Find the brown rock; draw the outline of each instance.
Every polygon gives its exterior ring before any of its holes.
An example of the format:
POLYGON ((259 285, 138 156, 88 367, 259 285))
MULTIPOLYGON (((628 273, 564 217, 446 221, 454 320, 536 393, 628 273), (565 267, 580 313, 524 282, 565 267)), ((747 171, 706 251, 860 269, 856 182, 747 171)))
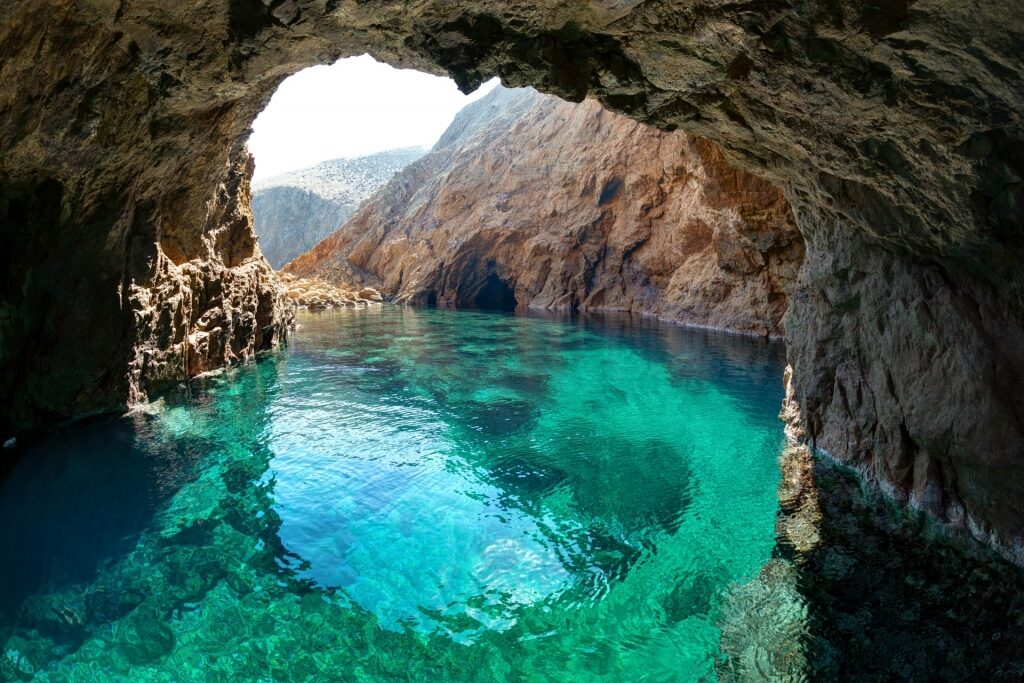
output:
POLYGON ((382 302, 383 298, 380 292, 373 288, 369 287, 362 287, 358 292, 358 296, 361 298, 371 302, 382 302))
POLYGON ((131 281, 124 294, 133 322, 131 347, 135 354, 128 366, 128 404, 146 401, 149 393, 173 382, 253 357, 256 352, 276 346, 292 316, 284 305, 276 276, 262 257, 252 238, 252 218, 248 208, 249 179, 253 170, 250 156, 233 168, 228 184, 219 189, 218 197, 224 203, 212 212, 219 225, 206 239, 209 257, 176 263, 170 255, 178 253, 175 242, 169 241, 167 251, 158 243, 150 277, 141 282, 131 281))
POLYGON ((630 311, 697 325, 781 337, 781 320, 803 256, 803 245, 783 193, 762 180, 728 167, 716 146, 681 132, 665 133, 604 110, 592 100, 576 105, 526 89, 497 89, 460 114, 435 148, 360 207, 352 219, 324 242, 286 266, 287 271, 341 282, 354 278, 376 284, 399 302, 435 302, 441 305, 630 311))

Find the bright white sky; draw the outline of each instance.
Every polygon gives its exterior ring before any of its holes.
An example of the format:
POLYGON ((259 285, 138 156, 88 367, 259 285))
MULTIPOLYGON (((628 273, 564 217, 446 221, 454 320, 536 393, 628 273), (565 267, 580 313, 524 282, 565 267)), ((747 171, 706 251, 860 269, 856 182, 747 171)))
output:
POLYGON ((399 70, 364 55, 341 60, 330 66, 311 67, 295 74, 282 83, 266 108, 256 119, 248 145, 256 160, 254 179, 261 179, 309 166, 329 159, 358 156, 400 147, 433 145, 463 106, 489 92, 499 81, 494 78, 468 97, 458 90, 453 80, 410 70, 399 70))

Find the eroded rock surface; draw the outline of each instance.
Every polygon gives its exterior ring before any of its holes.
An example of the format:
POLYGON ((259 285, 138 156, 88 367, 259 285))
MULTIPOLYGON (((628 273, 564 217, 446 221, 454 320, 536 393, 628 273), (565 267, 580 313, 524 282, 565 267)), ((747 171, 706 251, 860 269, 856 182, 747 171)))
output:
POLYGON ((604 110, 593 100, 576 105, 529 89, 497 89, 463 110, 429 155, 402 173, 370 200, 334 235, 286 267, 288 271, 338 282, 373 282, 398 301, 467 307, 631 311, 692 324, 781 337, 781 320, 803 256, 803 245, 783 193, 764 181, 727 167, 718 148, 680 132, 666 133, 604 110))
POLYGON ((225 184, 219 187, 210 212, 214 227, 203 234, 204 258, 181 259, 181 244, 171 235, 166 236, 167 244, 159 244, 144 280, 128 282, 123 293, 132 324, 132 334, 128 381, 128 404, 145 401, 151 391, 192 376, 253 357, 258 351, 275 347, 283 337, 291 318, 278 281, 254 243, 249 205, 249 181, 253 168, 253 158, 247 155, 235 164, 225 184), (179 255, 179 263, 171 255, 179 255))
MULTIPOLYGON (((507 85, 528 85, 577 101, 590 94, 609 108, 663 128, 682 128, 720 144, 730 160, 784 188, 808 248, 787 324, 795 393, 814 442, 943 517, 1007 546, 1024 540, 1024 224, 1024 120, 1024 15, 1015 3, 943 0, 791 3, 630 1, 445 3, 218 0, 199 4, 133 0, 9 0, 0 9, 0 253, 4 253, 0 307, 0 431, 5 433, 128 402, 137 320, 124 294, 132 284, 151 288, 161 251, 175 264, 208 263, 234 270, 215 212, 217 188, 227 182, 253 119, 280 80, 301 67, 367 51, 392 64, 450 74, 467 89, 498 73, 507 85)), ((157 346, 169 350, 173 334, 155 336, 157 346)))
POLYGON ((312 310, 321 310, 333 308, 348 308, 379 304, 384 300, 377 290, 363 285, 333 284, 317 279, 299 278, 285 272, 279 276, 286 289, 286 296, 295 306, 312 310))

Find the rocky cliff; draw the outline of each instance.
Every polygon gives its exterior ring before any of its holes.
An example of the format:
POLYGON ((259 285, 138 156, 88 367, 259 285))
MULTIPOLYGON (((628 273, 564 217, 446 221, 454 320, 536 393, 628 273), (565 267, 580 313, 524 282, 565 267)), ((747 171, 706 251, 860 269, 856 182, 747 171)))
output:
MULTIPOLYGON (((786 321, 793 391, 811 441, 896 494, 1011 551, 1024 545, 1024 92, 1024 15, 1015 2, 936 0, 737 2, 647 0, 421 2, 304 0, 217 0, 174 4, 155 0, 9 0, 0 6, 0 326, 0 432, 4 435, 132 400, 132 362, 139 354, 139 310, 126 295, 135 286, 151 292, 154 311, 183 290, 155 287, 160 268, 196 268, 196 291, 224 292, 237 273, 265 269, 255 251, 225 243, 249 244, 247 227, 226 228, 220 219, 246 209, 223 210, 251 123, 282 79, 306 66, 366 52, 394 65, 450 75, 466 90, 497 74, 506 85, 530 86, 577 102, 590 95, 609 109, 666 130, 680 128, 718 143, 729 161, 784 188, 808 251, 786 321)), ((233 326, 247 349, 277 337, 276 302, 252 286, 245 295, 269 326, 233 326)), ((175 321, 159 319, 146 338, 162 353, 173 349, 175 321)), ((220 308, 212 295, 191 308, 187 325, 220 308)))
POLYGON ((377 285, 399 301, 459 306, 633 311, 682 322, 764 335, 782 336, 781 321, 803 257, 803 245, 783 193, 764 181, 729 167, 715 145, 680 132, 666 133, 606 111, 593 100, 575 104, 528 89, 498 88, 460 113, 432 151, 362 205, 349 222, 321 244, 286 267, 289 272, 341 282, 362 281, 377 285))
POLYGON ((252 205, 254 224, 261 251, 274 268, 278 268, 310 248, 345 222, 360 203, 386 183, 394 174, 425 153, 427 149, 416 147, 390 150, 360 157, 335 159, 307 168, 253 182, 252 205))

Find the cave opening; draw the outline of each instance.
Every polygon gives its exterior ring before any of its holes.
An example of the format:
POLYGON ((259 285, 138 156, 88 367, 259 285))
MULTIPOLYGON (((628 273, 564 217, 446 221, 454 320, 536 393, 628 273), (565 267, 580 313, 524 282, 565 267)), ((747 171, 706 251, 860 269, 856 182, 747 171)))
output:
MULTIPOLYGON (((453 80, 411 69, 399 69, 364 55, 304 69, 283 80, 253 123, 247 147, 254 160, 251 200, 253 223, 262 253, 276 271, 303 255, 349 220, 361 203, 382 189, 394 175, 426 154, 448 128, 459 111, 497 86, 497 79, 492 79, 470 94, 461 93, 453 80)), ((335 274, 352 287, 378 284, 359 267, 345 267, 335 274)))
MULTIPOLYGON (((537 273, 515 273, 521 306, 671 301, 710 327, 754 327, 722 303, 729 297, 763 306, 762 317, 786 335, 792 408, 803 413, 809 442, 838 460, 864 469, 881 488, 1007 552, 1021 565, 1021 458, 1021 301, 1019 207, 1021 164, 1006 141, 1020 140, 1021 91, 1007 85, 1020 71, 1020 21, 998 3, 983 3, 964 14, 952 2, 900 9, 880 24, 857 2, 828 12, 721 5, 691 26, 654 26, 645 3, 603 3, 488 6, 488 10, 426 2, 388 15, 388 4, 210 3, 199 18, 134 5, 126 12, 98 14, 90 3, 56 12, 60 2, 15 0, 4 18, 7 76, 0 186, 39 185, 43 204, 51 193, 40 178, 74 179, 75 191, 59 193, 61 222, 31 237, 20 219, 4 234, 26 247, 8 251, 0 314, 0 439, 78 416, 144 403, 168 382, 252 358, 286 338, 292 312, 260 253, 238 247, 248 232, 245 132, 281 75, 295 66, 369 48, 393 62, 455 73, 464 85, 500 70, 509 83, 533 84, 576 101, 588 96, 665 130, 689 127, 725 144, 732 157, 790 190, 809 244, 799 283, 792 276, 804 253, 795 241, 769 243, 758 229, 725 240, 719 227, 697 220, 687 247, 714 250, 715 260, 691 259, 738 276, 658 299, 648 284, 628 290, 600 277, 632 270, 626 258, 602 263, 607 251, 598 239, 612 223, 603 212, 577 227, 586 258, 530 253, 537 273), (744 287, 759 268, 783 274, 762 300, 744 287), (528 276, 539 273, 574 289, 567 299, 528 276), (90 345, 66 343, 91 322, 95 335, 90 345), (69 41, 81 45, 86 61, 65 54, 69 41), (61 40, 23 40, 46 33, 61 40)), ((914 602, 879 642, 901 642, 916 650, 872 657, 869 666, 925 660, 940 672, 957 661, 1020 670, 1014 655, 948 647, 963 639, 917 638, 948 615, 978 612, 979 600, 964 598, 965 609, 924 611, 914 602)), ((823 533, 819 562, 804 565, 798 578, 836 577, 840 591, 885 575, 941 596, 944 584, 916 569, 913 581, 887 557, 881 563, 831 548, 823 533)), ((583 210, 624 211, 635 185, 595 173, 583 210)), ((673 253, 677 245, 630 234, 621 243, 630 260, 673 253)), ((870 674, 833 653, 819 620, 808 637, 851 674, 870 674)), ((1006 649, 1020 639, 1007 630, 964 629, 1006 649)), ((139 616, 167 613, 155 604, 134 612, 128 630, 151 626, 139 616)), ((509 192, 489 209, 515 215, 515 197, 509 192)), ((873 632, 837 613, 839 631, 873 632)), ((835 644, 881 653, 835 632, 835 644)), ((662 611, 688 618, 672 594, 662 611)), ((311 129, 294 119, 291 143, 311 129)), ((708 206, 704 216, 734 215, 719 206, 708 206)), ((906 567, 927 567, 937 559, 923 556, 906 567)), ((648 282, 680 282, 665 271, 648 282)), ((270 171, 261 157, 256 179, 270 171)), ((11 663, 28 661, 12 648, 11 663)))
POLYGON ((472 307, 484 310, 505 311, 515 311, 517 304, 514 289, 495 273, 491 272, 478 292, 472 300, 472 307))
MULTIPOLYGON (((251 207, 261 250, 273 268, 355 293, 368 286, 397 303, 495 310, 626 311, 777 339, 784 335, 782 320, 804 255, 803 241, 786 198, 777 186, 733 167, 715 144, 680 131, 664 131, 609 111, 593 100, 575 103, 525 87, 507 87, 491 80, 469 96, 460 93, 451 79, 391 67, 366 55, 300 71, 282 82, 255 124, 248 145, 255 158, 251 207), (581 138, 595 143, 581 148, 581 138)), ((357 297, 298 285, 296 302, 315 307, 357 297)))

